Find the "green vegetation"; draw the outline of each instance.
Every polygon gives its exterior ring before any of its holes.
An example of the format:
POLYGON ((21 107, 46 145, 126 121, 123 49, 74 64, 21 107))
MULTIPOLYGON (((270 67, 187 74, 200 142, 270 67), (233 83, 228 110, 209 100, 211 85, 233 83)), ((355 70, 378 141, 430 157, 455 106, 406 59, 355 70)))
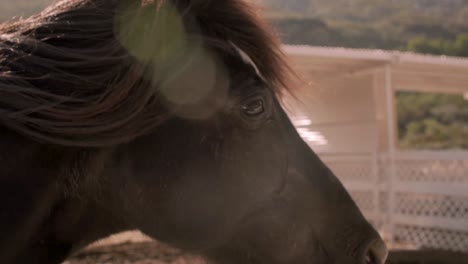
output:
POLYGON ((419 93, 400 93, 397 95, 398 127, 401 148, 430 149, 468 149, 468 100, 464 99, 462 95, 447 94, 419 93))
POLYGON ((266 5, 267 14, 277 27, 285 42, 295 44, 302 44, 336 46, 363 48, 399 49, 403 50, 407 49, 409 42, 416 38, 453 40, 463 33, 468 33, 468 0, 462 0, 287 0, 263 0, 263 4, 266 5), (311 27, 311 21, 316 22, 311 27), (328 42, 324 43, 323 36, 328 42))
POLYGON ((408 50, 416 52, 431 54, 445 55, 458 56, 463 56, 468 57, 468 33, 463 33, 458 35, 455 40, 437 39, 431 39, 423 37, 419 37, 411 39, 408 44, 408 50))

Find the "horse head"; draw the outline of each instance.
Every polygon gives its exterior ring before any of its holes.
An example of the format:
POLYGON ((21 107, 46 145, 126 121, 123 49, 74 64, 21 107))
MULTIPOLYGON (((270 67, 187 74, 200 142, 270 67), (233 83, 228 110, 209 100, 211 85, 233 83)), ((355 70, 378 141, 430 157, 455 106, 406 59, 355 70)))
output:
MULTIPOLYGON (((5 128, 16 135, 16 140, 44 148, 62 158, 55 161, 57 169, 30 176, 39 179, 54 179, 55 189, 69 188, 65 199, 62 192, 56 192, 43 202, 47 207, 32 229, 30 237, 45 236, 52 241, 48 250, 60 244, 64 257, 71 251, 114 231, 137 228, 152 237, 179 248, 202 255, 216 263, 234 263, 303 264, 312 263, 383 264, 387 253, 384 243, 362 214, 338 179, 301 138, 282 107, 282 95, 295 92, 289 84, 293 74, 274 34, 249 3, 239 0, 174 0, 170 1, 104 0, 67 0, 53 5, 37 16, 0 27, 1 38, 0 55, 0 120, 5 128), (41 229, 45 222, 57 228, 41 229), (54 172, 58 177, 45 177, 54 172)), ((34 152, 39 160, 45 155, 34 152)))

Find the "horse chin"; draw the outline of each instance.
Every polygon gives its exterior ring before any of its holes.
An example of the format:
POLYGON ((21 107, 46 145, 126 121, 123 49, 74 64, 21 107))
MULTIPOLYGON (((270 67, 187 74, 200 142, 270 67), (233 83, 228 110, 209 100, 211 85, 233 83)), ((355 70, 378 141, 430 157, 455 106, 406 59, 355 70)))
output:
POLYGON ((223 255, 219 255, 215 257, 207 257, 208 263, 211 264, 237 264, 241 263, 246 264, 326 264, 333 263, 329 257, 325 254, 317 252, 304 252, 303 256, 299 256, 289 259, 284 259, 280 256, 277 256, 276 253, 279 253, 281 256, 281 252, 271 252, 276 255, 267 254, 269 255, 256 255, 250 252, 235 252, 237 253, 223 255))
POLYGON ((204 255, 210 264, 282 264, 323 264, 334 263, 333 259, 327 253, 321 243, 316 240, 312 240, 307 243, 302 245, 294 244, 283 244, 282 247, 273 246, 264 248, 260 248, 248 243, 247 240, 244 244, 233 246, 237 249, 228 248, 218 249, 204 255))

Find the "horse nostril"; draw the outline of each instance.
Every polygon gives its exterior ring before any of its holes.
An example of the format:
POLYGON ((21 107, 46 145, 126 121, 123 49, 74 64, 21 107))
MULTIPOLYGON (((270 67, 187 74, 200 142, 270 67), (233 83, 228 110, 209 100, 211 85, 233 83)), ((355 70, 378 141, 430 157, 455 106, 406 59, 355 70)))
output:
POLYGON ((384 264, 386 260, 388 253, 387 249, 384 243, 381 239, 378 239, 371 242, 365 253, 364 259, 364 263, 362 264, 384 264))
POLYGON ((379 263, 378 263, 376 259, 377 259, 375 255, 372 251, 368 251, 365 257, 365 259, 364 264, 381 264, 379 263))

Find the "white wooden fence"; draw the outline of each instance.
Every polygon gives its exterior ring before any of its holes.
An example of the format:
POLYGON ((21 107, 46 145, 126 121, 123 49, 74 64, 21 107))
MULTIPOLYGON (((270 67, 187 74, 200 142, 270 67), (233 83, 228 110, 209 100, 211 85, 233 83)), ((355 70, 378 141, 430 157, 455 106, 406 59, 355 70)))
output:
POLYGON ((417 249, 428 248, 464 252, 468 252, 468 152, 397 152, 393 159, 386 154, 366 155, 340 155, 322 154, 321 157, 330 167, 341 180, 365 215, 390 243, 391 248, 410 248, 417 249))

